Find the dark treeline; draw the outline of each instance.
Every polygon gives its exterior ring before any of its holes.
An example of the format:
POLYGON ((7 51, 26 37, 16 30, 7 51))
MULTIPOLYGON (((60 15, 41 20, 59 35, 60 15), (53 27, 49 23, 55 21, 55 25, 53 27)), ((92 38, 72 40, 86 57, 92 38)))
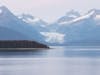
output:
POLYGON ((43 44, 38 43, 34 41, 22 40, 0 40, 0 48, 47 48, 49 47, 43 44))

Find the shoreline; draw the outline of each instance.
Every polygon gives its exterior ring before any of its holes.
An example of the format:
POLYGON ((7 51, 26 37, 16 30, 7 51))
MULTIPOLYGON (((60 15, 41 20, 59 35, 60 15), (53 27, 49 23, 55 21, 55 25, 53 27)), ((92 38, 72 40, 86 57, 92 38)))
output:
POLYGON ((0 51, 38 51, 52 49, 50 48, 0 48, 0 51))

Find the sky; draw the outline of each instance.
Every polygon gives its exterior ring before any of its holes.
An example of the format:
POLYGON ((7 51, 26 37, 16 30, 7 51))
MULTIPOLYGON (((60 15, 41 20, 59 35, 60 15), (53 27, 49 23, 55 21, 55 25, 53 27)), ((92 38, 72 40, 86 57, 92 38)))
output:
POLYGON ((5 5, 7 7, 15 14, 27 13, 39 18, 40 18, 48 22, 52 22, 55 21, 62 16, 65 15, 66 12, 73 9, 80 12, 85 12, 89 10, 94 8, 99 9, 100 9, 100 0, 0 0, 0 4, 5 5))

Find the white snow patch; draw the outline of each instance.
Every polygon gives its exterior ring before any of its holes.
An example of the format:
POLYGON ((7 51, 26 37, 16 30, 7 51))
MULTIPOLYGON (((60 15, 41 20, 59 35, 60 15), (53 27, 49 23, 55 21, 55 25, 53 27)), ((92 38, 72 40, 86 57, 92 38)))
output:
POLYGON ((86 19, 90 18, 95 12, 96 11, 91 11, 93 12, 88 13, 90 14, 84 15, 75 19, 71 21, 63 22, 59 24, 62 25, 63 25, 72 23, 80 21, 86 19))
POLYGON ((77 17, 76 15, 70 15, 68 17, 78 18, 77 17))
POLYGON ((24 19, 22 20, 28 23, 34 23, 39 21, 41 19, 37 18, 33 19, 27 18, 25 21, 24 19))
POLYGON ((51 43, 58 43, 62 44, 64 41, 64 39, 65 35, 60 33, 54 32, 42 32, 40 33, 46 37, 46 40, 44 41, 51 43))
POLYGON ((36 18, 31 21, 33 22, 37 22, 41 19, 38 18, 36 18))
POLYGON ((97 25, 100 25, 100 15, 96 15, 94 19, 97 25))
POLYGON ((2 11, 0 8, 0 13, 1 15, 2 11))
POLYGON ((100 15, 96 15, 95 19, 100 19, 100 15))

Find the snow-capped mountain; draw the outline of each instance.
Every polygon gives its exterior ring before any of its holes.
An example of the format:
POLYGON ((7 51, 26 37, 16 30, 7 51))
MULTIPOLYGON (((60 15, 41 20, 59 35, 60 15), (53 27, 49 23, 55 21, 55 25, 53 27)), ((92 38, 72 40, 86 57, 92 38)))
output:
POLYGON ((35 17, 29 14, 23 14, 19 16, 15 16, 14 14, 9 11, 9 9, 3 6, 1 6, 0 9, 0 40, 29 40, 33 40, 47 44, 52 45, 97 45, 99 44, 100 46, 100 10, 94 9, 93 9, 89 11, 83 15, 82 15, 76 11, 73 10, 65 14, 67 15, 63 16, 56 21, 56 22, 49 24, 41 19, 35 17))
POLYGON ((41 34, 45 37, 45 41, 51 45, 65 45, 76 42, 80 42, 78 44, 85 42, 87 42, 84 44, 89 43, 94 43, 100 41, 100 33, 99 35, 100 29, 100 10, 93 9, 89 11, 86 14, 82 15, 76 11, 73 10, 69 12, 64 16, 60 18, 55 22, 48 25, 47 24, 47 23, 42 20, 38 18, 36 18, 30 15, 25 15, 24 13, 23 17, 23 21, 28 23, 30 24, 40 32, 41 32, 41 34))
POLYGON ((99 18, 100 14, 100 10, 95 10, 97 9, 93 10, 92 10, 85 14, 77 17, 71 20, 63 21, 59 23, 58 24, 58 28, 57 32, 62 33, 66 35, 65 38, 65 42, 66 44, 74 42, 83 42, 87 43, 85 42, 91 43, 89 42, 93 43, 96 42, 100 42, 100 16, 99 18))
POLYGON ((100 10, 93 9, 89 11, 86 14, 82 15, 81 16, 78 12, 72 11, 68 12, 67 15, 64 16, 59 19, 55 22, 49 25, 48 27, 50 31, 48 32, 42 33, 46 38, 46 42, 50 43, 50 45, 66 45, 70 44, 71 46, 71 44, 78 45, 93 45, 91 44, 95 45, 93 44, 97 45, 98 42, 99 44, 100 38, 100 32, 99 34, 100 30, 100 10))
POLYGON ((33 16, 29 14, 23 14, 17 17, 22 20, 27 23, 28 23, 32 26, 37 30, 40 32, 47 32, 49 30, 47 29, 48 23, 44 21, 43 20, 33 16))
POLYGON ((57 23, 60 23, 70 21, 75 20, 73 19, 77 18, 81 16, 79 12, 72 10, 68 12, 67 12, 65 16, 62 17, 57 20, 57 23))
POLYGON ((5 32, 1 31, 0 34, 0 39, 3 39, 3 37, 4 36, 8 36, 7 37, 4 38, 7 40, 9 40, 9 38, 7 38, 11 36, 13 40, 14 38, 18 39, 16 38, 19 37, 21 38, 17 38, 20 39, 26 40, 24 39, 34 40, 40 42, 42 42, 44 39, 42 35, 33 27, 29 24, 21 20, 9 11, 9 9, 4 6, 1 6, 0 9, 0 29, 2 30, 3 29, 7 29, 6 32, 4 31, 5 32), (2 34, 2 35, 3 35, 1 38, 1 32, 2 34), (4 35, 3 33, 7 33, 5 34, 4 35), (16 37, 15 35, 16 33, 16 37))
MULTIPOLYGON (((88 19, 93 19, 95 21, 99 19, 100 19, 100 10, 94 9, 91 10, 87 13, 83 15, 79 16, 76 17, 70 20, 59 22, 61 23, 57 22, 61 25, 69 25, 75 23, 73 24, 80 22, 81 22, 88 19)), ((58 18, 58 20, 59 20, 59 19, 58 18)))

